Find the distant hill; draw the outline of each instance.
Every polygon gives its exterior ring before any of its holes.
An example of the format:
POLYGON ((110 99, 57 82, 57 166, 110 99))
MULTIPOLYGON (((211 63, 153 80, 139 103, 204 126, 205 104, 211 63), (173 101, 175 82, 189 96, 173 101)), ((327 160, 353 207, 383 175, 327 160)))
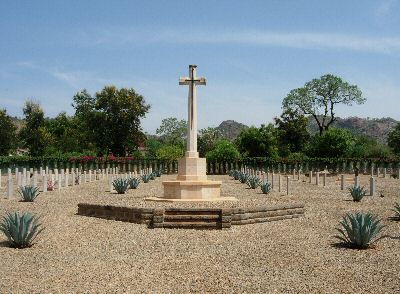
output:
POLYGON ((237 138, 237 137, 240 133, 242 129, 247 128, 249 127, 241 123, 237 122, 233 120, 225 120, 227 121, 223 121, 217 128, 221 133, 223 137, 229 139, 229 140, 233 140, 237 138))
MULTIPOLYGON (((336 122, 332 123, 332 127, 343 128, 347 129, 351 132, 356 135, 365 135, 374 139, 381 143, 386 144, 387 136, 390 131, 394 129, 394 128, 399 122, 391 118, 381 118, 377 119, 373 118, 360 118, 356 117, 342 118, 338 117, 336 122)), ((314 119, 311 116, 309 119, 309 129, 312 134, 318 132, 318 127, 314 119)))

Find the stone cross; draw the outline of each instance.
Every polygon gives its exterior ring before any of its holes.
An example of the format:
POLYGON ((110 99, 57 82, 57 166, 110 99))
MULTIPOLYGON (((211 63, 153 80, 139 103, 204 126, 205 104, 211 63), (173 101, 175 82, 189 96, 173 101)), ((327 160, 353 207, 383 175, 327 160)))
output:
POLYGON ((189 77, 183 77, 179 79, 179 85, 189 85, 188 102, 188 119, 187 142, 187 150, 186 157, 198 157, 197 148, 197 104, 196 85, 206 85, 206 79, 203 77, 196 77, 196 71, 197 65, 189 65, 189 77))

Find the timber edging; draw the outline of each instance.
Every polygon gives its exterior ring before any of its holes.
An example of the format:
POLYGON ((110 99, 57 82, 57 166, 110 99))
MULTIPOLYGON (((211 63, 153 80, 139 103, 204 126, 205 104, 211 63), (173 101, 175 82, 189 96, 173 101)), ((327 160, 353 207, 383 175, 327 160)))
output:
POLYGON ((270 206, 262 206, 254 208, 162 208, 141 208, 117 206, 90 204, 86 203, 78 203, 78 215, 93 217, 140 224, 146 224, 150 228, 166 228, 201 229, 224 229, 229 228, 233 225, 242 225, 282 220, 303 217, 305 212, 304 204, 289 204, 270 206))

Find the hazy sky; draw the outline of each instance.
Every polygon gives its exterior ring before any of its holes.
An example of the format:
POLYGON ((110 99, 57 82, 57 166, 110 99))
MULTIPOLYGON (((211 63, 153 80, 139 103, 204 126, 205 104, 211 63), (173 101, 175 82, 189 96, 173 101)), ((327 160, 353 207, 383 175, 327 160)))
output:
POLYGON ((6 108, 11 115, 21 116, 23 103, 29 97, 40 102, 47 116, 54 116, 63 111, 72 114, 72 96, 79 90, 86 89, 93 94, 111 83, 119 87, 131 87, 144 96, 152 108, 143 122, 144 130, 153 133, 163 118, 171 116, 186 120, 187 86, 178 86, 178 77, 187 75, 189 64, 198 64, 198 74, 207 78, 207 86, 199 88, 199 127, 216 126, 223 120, 232 119, 252 126, 272 121, 273 117, 281 115, 281 101, 290 90, 302 86, 306 82, 327 73, 333 73, 359 86, 368 100, 365 105, 340 108, 337 112, 339 116, 386 117, 400 118, 400 1, 393 0, 375 1, 277 1, 220 1, 173 1, 71 1, 1 1, 0 18, 0 108, 6 108))

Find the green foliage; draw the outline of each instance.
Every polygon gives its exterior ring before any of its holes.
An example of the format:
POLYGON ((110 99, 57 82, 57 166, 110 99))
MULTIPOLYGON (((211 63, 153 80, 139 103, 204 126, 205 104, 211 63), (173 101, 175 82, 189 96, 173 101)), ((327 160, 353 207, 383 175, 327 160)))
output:
POLYGON ((390 158, 392 154, 388 146, 380 144, 374 139, 362 135, 360 136, 354 136, 354 143, 352 147, 351 151, 349 155, 355 158, 390 158))
POLYGON ((290 111, 301 114, 306 116, 311 115, 315 120, 317 122, 320 134, 329 129, 330 125, 335 121, 335 106, 339 104, 348 105, 352 105, 353 103, 362 104, 367 100, 362 95, 361 90, 355 85, 351 85, 344 81, 340 78, 331 74, 327 74, 318 79, 314 79, 306 83, 303 87, 292 90, 284 99, 282 104, 284 111, 290 111))
POLYGON ((47 142, 50 138, 50 135, 47 130, 45 126, 44 112, 43 111, 39 104, 32 101, 27 101, 24 106, 23 110, 25 126, 20 130, 19 136, 23 143, 24 147, 28 148, 30 155, 35 156, 40 156, 44 154, 47 142))
POLYGON ((259 178, 255 176, 249 176, 247 179, 247 184, 251 189, 255 189, 261 185, 261 182, 259 178))
POLYGON ((15 150, 16 140, 16 127, 13 122, 11 118, 7 113, 5 109, 0 109, 0 156, 3 155, 9 155, 10 153, 11 152, 15 150))
POLYGON ((150 180, 155 180, 156 176, 154 172, 153 172, 149 174, 150 178, 150 180))
POLYGON ((276 126, 277 126, 278 134, 279 152, 281 156, 287 156, 291 154, 291 153, 302 152, 310 138, 310 135, 307 129, 308 124, 308 120, 305 116, 288 109, 282 113, 280 118, 274 118, 276 126))
POLYGON ((207 127, 209 128, 202 129, 199 131, 198 140, 198 149, 200 157, 205 157, 207 153, 214 149, 220 140, 222 136, 218 128, 207 127))
POLYGON ((163 145, 161 141, 153 137, 155 136, 148 136, 148 138, 146 142, 146 157, 150 159, 153 159, 157 157, 157 152, 163 145))
POLYGON ((334 237, 341 241, 345 244, 349 246, 361 249, 365 249, 380 239, 385 236, 379 237, 378 236, 381 231, 385 226, 380 224, 381 220, 374 216, 369 213, 356 213, 354 214, 348 213, 340 222, 341 227, 336 229, 340 234, 334 237))
POLYGON ((396 218, 400 219, 400 205, 399 203, 395 203, 394 208, 391 210, 395 212, 395 214, 396 218))
POLYGON ((23 202, 33 202, 40 193, 39 194, 39 190, 37 187, 26 185, 28 186, 21 186, 18 191, 21 197, 23 202))
POLYGON ((354 143, 353 136, 350 132, 344 129, 338 129, 332 128, 326 131, 321 135, 314 135, 311 140, 307 148, 307 154, 312 157, 341 158, 345 157, 350 154, 354 143))
POLYGON ((96 93, 95 97, 91 97, 86 91, 79 92, 73 97, 74 102, 73 105, 78 122, 85 137, 88 142, 88 146, 94 145, 98 151, 107 154, 109 151, 116 155, 121 156, 134 151, 140 143, 145 142, 145 136, 142 132, 140 124, 140 119, 144 117, 151 107, 146 103, 144 97, 140 95, 133 89, 123 88, 119 89, 114 86, 105 86, 102 91, 96 93))
POLYGON ((187 121, 183 120, 178 121, 178 119, 173 117, 169 117, 171 118, 166 118, 162 120, 160 127, 156 130, 156 134, 160 136, 163 142, 168 145, 178 145, 183 147, 187 132, 187 121))
POLYGON ((137 177, 133 177, 135 178, 130 178, 129 181, 129 188, 132 189, 137 189, 141 181, 141 179, 137 177))
POLYGON ((224 139, 217 142, 215 148, 207 153, 206 156, 207 160, 211 161, 226 162, 232 162, 240 159, 240 154, 238 150, 236 148, 230 141, 224 139))
POLYGON ((116 178, 112 183, 114 188, 118 194, 124 194, 127 190, 130 184, 130 183, 129 179, 116 178))
POLYGON ((365 191, 364 187, 356 186, 354 186, 349 188, 350 194, 352 197, 354 202, 358 202, 366 195, 366 191, 365 191))
POLYGON ((156 155, 157 159, 161 160, 172 161, 176 160, 182 157, 183 157, 183 150, 181 147, 172 145, 165 145, 160 148, 157 151, 156 155))
POLYGON ((147 183, 152 179, 150 175, 151 174, 144 174, 143 176, 142 174, 142 179, 143 183, 147 183))
POLYGON ((157 177, 161 177, 162 173, 162 171, 161 170, 158 170, 154 171, 155 176, 157 177))
POLYGON ((2 222, 0 224, 0 229, 6 236, 10 244, 10 247, 17 248, 24 248, 32 246, 35 239, 42 231, 41 225, 39 222, 39 218, 32 215, 31 213, 27 212, 21 214, 18 212, 12 213, 7 213, 7 215, 2 218, 2 222))
POLYGON ((276 158, 278 153, 278 149, 277 134, 272 124, 267 125, 262 125, 260 128, 252 127, 242 130, 237 139, 236 143, 242 155, 249 157, 269 157, 276 158))
POLYGON ((388 144, 391 149, 392 147, 393 152, 398 155, 400 155, 400 123, 398 123, 395 128, 395 129, 391 131, 388 135, 388 144))
POLYGON ((242 172, 240 172, 239 177, 239 181, 244 184, 248 182, 247 181, 249 177, 250 176, 246 173, 242 172))
POLYGON ((262 182, 260 186, 263 194, 267 194, 271 191, 272 187, 271 183, 267 182, 263 183, 262 182))

